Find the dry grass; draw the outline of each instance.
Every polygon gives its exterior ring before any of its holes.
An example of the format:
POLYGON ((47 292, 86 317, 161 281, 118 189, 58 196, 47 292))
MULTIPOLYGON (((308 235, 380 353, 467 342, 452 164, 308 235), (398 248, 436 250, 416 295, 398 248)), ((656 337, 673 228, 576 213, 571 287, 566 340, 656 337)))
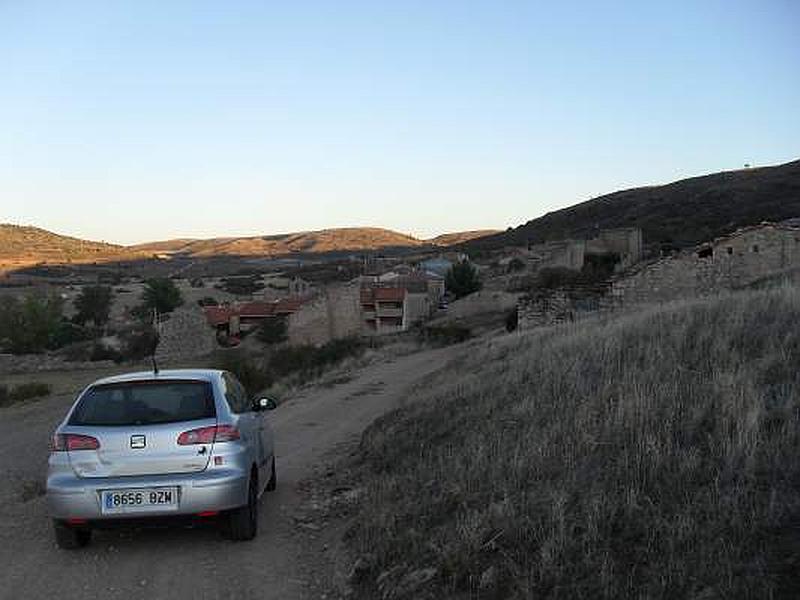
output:
POLYGON ((612 321, 544 329, 507 344, 472 353, 464 365, 443 375, 416 403, 377 422, 364 434, 358 466, 367 487, 358 517, 347 537, 353 551, 366 557, 356 590, 360 597, 589 598, 800 598, 800 321, 800 289, 785 288, 670 306, 612 321), (411 571, 430 567, 437 569, 435 578, 418 589, 402 585, 411 571))

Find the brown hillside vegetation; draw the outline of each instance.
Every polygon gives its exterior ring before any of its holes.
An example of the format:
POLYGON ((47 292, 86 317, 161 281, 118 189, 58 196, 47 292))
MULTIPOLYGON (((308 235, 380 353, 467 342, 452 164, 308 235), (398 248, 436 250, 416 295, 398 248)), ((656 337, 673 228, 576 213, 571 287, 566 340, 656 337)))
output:
POLYGON ((58 262, 62 263, 90 261, 121 257, 126 253, 125 247, 101 242, 94 242, 57 234, 35 227, 0 224, 0 267, 32 264, 38 262, 58 262))
POLYGON ((449 246, 481 238, 498 233, 497 230, 486 229, 488 230, 477 230, 449 233, 439 235, 426 241, 431 244, 438 246, 449 246))
POLYGON ((560 210, 552 212, 503 233, 466 243, 467 250, 487 250, 506 246, 572 238, 592 238, 598 229, 605 229, 636 226, 643 229, 645 244, 669 243, 679 247, 697 244, 733 231, 740 227, 757 224, 763 221, 777 221, 800 216, 800 160, 777 166, 724 172, 682 180, 666 185, 637 188, 612 193, 560 210))
POLYGON ((36 263, 59 264, 83 262, 125 260, 150 257, 160 253, 179 253, 190 257, 207 258, 217 256, 278 256, 296 253, 319 253, 349 251, 365 251, 395 248, 422 248, 447 245, 478 237, 494 231, 474 231, 445 234, 430 240, 422 240, 386 229, 366 227, 340 228, 277 235, 202 239, 181 238, 128 246, 124 246, 88 241, 60 235, 35 227, 0 224, 0 269, 28 266, 36 263))
POLYGON ((783 288, 666 306, 612 320, 549 328, 470 349, 461 365, 455 363, 406 408, 382 418, 364 434, 357 464, 365 490, 348 540, 356 555, 366 557, 356 591, 361 598, 800 598, 800 370, 800 289, 783 288), (413 571, 431 576, 436 573, 424 588, 404 587, 413 571))
POLYGON ((195 240, 176 240, 172 245, 165 242, 138 245, 131 248, 146 251, 171 251, 184 253, 193 256, 238 255, 280 255, 294 253, 317 253, 347 250, 367 250, 391 247, 410 247, 419 246, 425 243, 415 238, 386 229, 365 227, 363 228, 340 228, 315 231, 263 236, 218 238, 195 240))

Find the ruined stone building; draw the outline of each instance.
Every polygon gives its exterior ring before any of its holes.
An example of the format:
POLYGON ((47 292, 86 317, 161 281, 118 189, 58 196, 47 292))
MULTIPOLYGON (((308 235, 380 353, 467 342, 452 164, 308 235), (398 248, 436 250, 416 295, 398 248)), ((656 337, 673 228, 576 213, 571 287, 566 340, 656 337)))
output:
POLYGON ((800 269, 800 229, 791 223, 779 224, 765 224, 744 228, 733 233, 679 254, 635 267, 612 281, 611 295, 616 305, 627 305, 660 302, 706 295, 720 291, 739 289, 776 279, 792 276, 800 269))
POLYGON ((777 224, 769 223, 740 229, 731 234, 675 255, 648 262, 635 264, 622 273, 618 274, 605 286, 599 285, 592 289, 557 289, 523 297, 518 304, 519 327, 523 329, 575 320, 589 314, 616 309, 704 296, 719 292, 775 283, 785 279, 800 279, 800 222, 791 221, 777 224))
POLYGON ((620 261, 616 264, 619 270, 626 269, 640 262, 643 256, 643 243, 642 230, 638 228, 622 228, 618 229, 602 230, 594 237, 587 240, 565 240, 548 242, 528 246, 528 260, 534 269, 549 268, 564 268, 579 271, 585 266, 588 256, 616 255, 620 261))

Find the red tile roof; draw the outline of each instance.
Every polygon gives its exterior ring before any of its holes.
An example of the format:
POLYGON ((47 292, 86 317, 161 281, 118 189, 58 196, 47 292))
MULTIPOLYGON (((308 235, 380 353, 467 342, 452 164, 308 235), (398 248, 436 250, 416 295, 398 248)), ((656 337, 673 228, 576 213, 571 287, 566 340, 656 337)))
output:
POLYGON ((304 302, 302 299, 292 298, 286 298, 271 302, 256 301, 226 306, 211 306, 204 309, 207 322, 212 326, 218 326, 228 323, 231 317, 238 315, 243 318, 265 318, 277 315, 283 316, 292 314, 298 310, 304 302))
POLYGON ((374 288, 374 295, 375 301, 379 302, 383 301, 400 302, 404 301, 406 290, 403 288, 385 288, 374 288))

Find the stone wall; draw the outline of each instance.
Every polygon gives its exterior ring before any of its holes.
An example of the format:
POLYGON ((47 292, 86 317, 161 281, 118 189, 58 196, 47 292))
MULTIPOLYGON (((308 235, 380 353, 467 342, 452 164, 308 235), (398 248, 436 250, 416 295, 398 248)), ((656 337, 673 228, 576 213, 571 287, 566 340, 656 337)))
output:
POLYGON ((288 324, 288 335, 290 344, 321 344, 334 339, 361 333, 363 325, 360 306, 359 285, 346 284, 339 286, 327 286, 321 294, 312 301, 306 303, 296 312, 289 317, 288 324))
POLYGON ((520 298, 517 304, 518 318, 518 326, 521 330, 579 320, 593 314, 597 314, 613 308, 607 301, 603 290, 592 288, 584 289, 556 290, 533 297, 527 296, 520 298))
POLYGON ((159 341, 155 355, 160 366, 167 366, 170 361, 179 361, 209 355, 217 346, 214 330, 207 325, 205 317, 199 308, 178 308, 170 314, 168 319, 162 320, 158 326, 159 332, 159 341))
POLYGON ((790 274, 800 267, 800 229, 775 225, 765 225, 745 229, 700 247, 644 265, 615 280, 612 284, 612 298, 617 305, 630 305, 669 301, 707 295, 720 291, 738 289, 756 284, 761 280, 790 274))

